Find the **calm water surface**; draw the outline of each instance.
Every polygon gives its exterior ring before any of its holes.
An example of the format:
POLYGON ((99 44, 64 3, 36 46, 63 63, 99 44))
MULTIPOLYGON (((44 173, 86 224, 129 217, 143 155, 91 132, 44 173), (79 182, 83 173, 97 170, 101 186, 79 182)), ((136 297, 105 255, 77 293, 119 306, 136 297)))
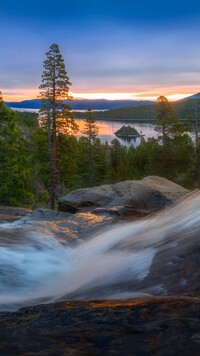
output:
MULTIPOLYGON (((126 121, 107 121, 97 120, 96 123, 99 129, 99 138, 100 138, 102 142, 110 142, 115 138, 117 138, 114 133, 118 130, 124 125, 127 126, 129 125, 133 127, 142 135, 144 135, 144 139, 146 140, 149 138, 153 137, 157 137, 158 133, 154 130, 155 125, 142 123, 141 124, 137 123, 135 123, 131 124, 130 121, 124 122, 126 121)), ((141 138, 136 138, 129 140, 123 140, 118 138, 121 144, 126 145, 124 146, 130 147, 131 145, 136 147, 136 146, 140 144, 141 140, 141 138)), ((83 130, 84 126, 84 120, 80 119, 76 119, 77 124, 78 123, 79 127, 79 131, 77 135, 81 137, 81 131, 83 130)))
MULTIPOLYGON (((115 138, 117 138, 114 133, 118 130, 124 125, 128 126, 129 125, 133 127, 142 135, 146 141, 148 138, 157 137, 158 133, 154 130, 155 125, 151 124, 139 123, 133 123, 133 124, 129 121, 109 121, 97 120, 96 123, 99 129, 99 137, 102 142, 110 142, 115 138)), ((133 146, 135 147, 139 145, 141 141, 141 138, 136 138, 129 140, 120 139, 118 138, 121 144, 122 144, 128 147, 133 146)), ((79 137, 83 134, 82 133, 84 126, 84 120, 82 119, 76 119, 77 124, 78 123, 79 127, 79 131, 77 134, 78 138, 79 137)), ((36 109, 14 108, 12 109, 14 110, 28 112, 37 112, 40 110, 36 109)), ((78 110, 81 111, 85 111, 83 110, 78 110)))

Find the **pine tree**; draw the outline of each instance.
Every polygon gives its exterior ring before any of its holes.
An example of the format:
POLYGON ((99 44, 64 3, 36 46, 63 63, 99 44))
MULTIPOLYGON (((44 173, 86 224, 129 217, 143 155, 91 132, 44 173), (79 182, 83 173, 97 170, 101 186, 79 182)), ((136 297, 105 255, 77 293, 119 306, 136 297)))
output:
POLYGON ((96 119, 92 112, 91 108, 88 108, 87 113, 86 111, 85 125, 82 133, 87 136, 83 139, 85 147, 84 148, 84 156, 83 160, 84 170, 85 171, 84 175, 84 179, 86 186, 90 187, 94 185, 97 181, 98 162, 97 141, 98 132, 98 128, 96 124, 96 119))
POLYGON ((96 119, 92 112, 91 108, 88 108, 87 113, 86 111, 85 125, 83 130, 82 133, 87 136, 91 144, 93 143, 96 138, 97 138, 99 129, 98 128, 96 124, 96 119))
POLYGON ((41 118, 41 122, 46 126, 48 134, 49 150, 50 176, 50 191, 51 201, 50 203, 51 209, 55 209, 55 193, 57 182, 58 173, 57 168, 57 138, 60 132, 69 135, 74 133, 79 129, 73 118, 71 107, 63 102, 63 100, 71 100, 72 98, 69 94, 69 88, 71 84, 68 77, 65 67, 64 60, 60 52, 58 45, 54 43, 51 45, 49 50, 46 54, 46 58, 44 62, 44 70, 42 76, 42 83, 39 88, 40 89, 41 111, 40 110, 41 118))
POLYGON ((121 145, 120 141, 117 139, 113 139, 110 143, 110 157, 112 166, 111 179, 112 183, 120 181, 121 179, 125 179, 126 176, 127 178, 127 168, 125 168, 125 166, 127 162, 127 150, 125 146, 121 145))
POLYGON ((156 131, 161 132, 162 136, 161 135, 163 147, 164 146, 165 146, 169 137, 175 133, 175 129, 176 131, 178 125, 178 121, 175 110, 173 108, 167 98, 163 96, 159 96, 157 100, 156 109, 156 125, 157 125, 155 129, 156 131))
POLYGON ((17 123, 15 112, 5 106, 0 92, 0 204, 14 206, 22 205, 27 206, 32 204, 33 200, 33 196, 31 192, 31 183, 32 185, 30 170, 29 158, 26 151, 27 147, 20 128, 17 123))

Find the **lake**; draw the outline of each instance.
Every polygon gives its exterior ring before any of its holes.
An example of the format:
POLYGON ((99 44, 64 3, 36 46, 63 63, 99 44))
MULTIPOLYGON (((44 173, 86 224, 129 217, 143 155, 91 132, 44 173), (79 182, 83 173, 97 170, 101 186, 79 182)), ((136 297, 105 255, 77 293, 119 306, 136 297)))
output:
MULTIPOLYGON (((120 141, 120 143, 128 147, 133 146, 135 147, 139 145, 141 141, 141 138, 134 138, 130 140, 128 140, 120 139, 116 137, 114 133, 118 130, 124 125, 129 125, 133 127, 142 135, 144 135, 144 139, 146 140, 149 138, 153 137, 157 137, 158 133, 154 130, 155 125, 142 123, 141 124, 137 123, 130 123, 130 121, 126 122, 124 121, 109 121, 97 120, 96 123, 99 129, 99 138, 100 138, 102 142, 110 142, 115 138, 116 138, 120 141)), ((81 131, 83 130, 85 122, 81 119, 76 119, 77 124, 78 123, 79 127, 79 131, 77 135, 77 136, 81 136, 81 131)))
MULTIPOLYGON (((119 140, 121 144, 125 145, 127 147, 133 146, 135 147, 139 145, 141 141, 141 138, 134 138, 127 140, 117 138, 114 133, 118 130, 124 125, 129 125, 135 128, 144 138, 146 140, 149 138, 158 136, 158 134, 154 129, 155 125, 146 123, 132 123, 129 121, 111 121, 97 120, 96 123, 99 129, 99 137, 102 142, 111 142, 115 137, 119 140)), ((80 137, 85 124, 83 119, 75 119, 79 126, 79 131, 77 134, 78 137, 80 137)), ((40 111, 38 109, 12 108, 12 109, 17 111, 32 112, 36 112, 40 111)), ((83 110, 78 110, 81 111, 85 111, 83 110)), ((100 110, 98 111, 102 111, 104 110, 100 110)))

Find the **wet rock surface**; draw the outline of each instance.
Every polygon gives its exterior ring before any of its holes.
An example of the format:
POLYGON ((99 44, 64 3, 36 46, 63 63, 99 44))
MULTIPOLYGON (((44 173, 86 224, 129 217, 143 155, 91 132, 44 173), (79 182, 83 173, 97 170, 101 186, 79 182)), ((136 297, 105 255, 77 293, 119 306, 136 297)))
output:
POLYGON ((4 206, 0 206, 0 222, 11 222, 19 219, 26 218, 30 218, 32 214, 32 210, 23 208, 16 208, 4 206))
POLYGON ((64 220, 68 218, 71 214, 72 213, 60 212, 55 210, 40 208, 33 210, 32 215, 31 213, 31 218, 32 220, 41 221, 51 221, 64 220))
POLYGON ((171 355, 198 356, 200 351, 200 337, 199 328, 200 302, 194 299, 186 299, 153 298, 131 301, 72 302, 67 302, 24 308, 14 313, 0 313, 0 352, 1 356, 20 355, 52 355, 56 356, 67 355, 161 355, 166 356, 171 355))
POLYGON ((25 235, 35 231, 38 233, 51 235, 55 237, 60 241, 71 246, 98 232, 100 230, 113 223, 119 219, 119 215, 124 215, 124 213, 113 213, 112 211, 102 210, 101 212, 95 211, 90 212, 89 209, 83 209, 83 211, 74 214, 39 208, 32 211, 25 212, 22 216, 19 208, 19 215, 18 212, 18 208, 6 208, 3 215, 3 208, 0 212, 0 245, 5 241, 13 240, 13 235, 15 235, 15 241, 26 239, 25 235), (12 230, 4 230, 4 224, 9 223, 16 223, 17 231, 14 225, 12 230))

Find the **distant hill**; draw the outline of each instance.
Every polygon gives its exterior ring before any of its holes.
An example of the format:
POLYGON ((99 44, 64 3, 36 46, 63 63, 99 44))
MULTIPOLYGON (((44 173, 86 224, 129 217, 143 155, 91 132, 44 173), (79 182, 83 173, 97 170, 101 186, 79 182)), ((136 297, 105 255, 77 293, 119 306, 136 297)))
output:
POLYGON ((25 100, 20 102, 6 102, 7 107, 12 108, 12 107, 15 108, 23 108, 28 109, 26 108, 35 109, 39 109, 40 107, 40 101, 37 99, 33 99, 29 100, 25 100))
MULTIPOLYGON (((98 120, 115 120, 135 122, 154 122, 155 118, 155 102, 145 101, 116 100, 115 100, 74 100, 66 103, 69 103, 75 112, 75 118, 85 118, 85 113, 76 111, 77 110, 86 110, 90 106, 94 112, 95 116, 98 120), (106 111, 97 111, 99 110, 108 110, 106 111)), ((188 116, 195 117, 198 115, 200 119, 200 93, 196 94, 173 103, 172 104, 176 112, 179 119, 184 120, 188 118, 188 116)), ((23 108, 27 108, 38 109, 40 106, 40 101, 37 99, 33 99, 20 102, 12 102, 6 103, 8 107, 23 108)))
POLYGON ((200 99, 200 93, 196 93, 196 94, 189 96, 181 100, 182 101, 186 101, 192 99, 200 99))
MULTIPOLYGON (((152 105, 154 103, 150 101, 142 101, 120 100, 108 100, 104 99, 94 100, 85 100, 87 99, 79 100, 75 100, 77 99, 70 101, 66 101, 72 108, 74 110, 87 110, 89 106, 92 110, 106 110, 125 107, 132 106, 148 105, 152 105)), ((22 108, 39 109, 40 107, 40 101, 37 99, 33 99, 31 100, 27 100, 19 102, 5 102, 8 107, 18 108, 22 108)))
MULTIPOLYGON (((155 102, 154 105, 143 105, 139 106, 122 108, 118 109, 114 109, 102 112, 94 112, 95 117, 99 120, 115 120, 135 122, 154 122, 155 118, 155 102)), ((172 103, 172 105, 176 112, 178 117, 181 121, 185 120, 189 117, 195 118, 197 114, 200 120, 200 98, 192 98, 188 98, 188 100, 182 100, 172 103)), ((76 111, 75 116, 76 118, 80 118, 84 117, 84 113, 77 113, 76 111)))
MULTIPOLYGON (((181 100, 177 102, 173 103, 173 105, 176 111, 177 115, 180 120, 184 120, 188 118, 189 116, 195 118, 196 116, 200 118, 200 93, 198 98, 198 96, 195 97, 195 95, 188 98, 186 99, 188 100, 181 100)), ((196 95, 198 95, 197 93, 196 95)))
MULTIPOLYGON (((155 102, 154 105, 144 105, 132 107, 127 107, 105 111, 101 112, 95 111, 94 112, 95 117, 100 120, 111 120, 128 121, 139 122, 143 121, 144 122, 151 121, 155 119, 155 102)), ((82 118, 84 113, 77 113, 76 111, 75 116, 77 118, 82 118)))

